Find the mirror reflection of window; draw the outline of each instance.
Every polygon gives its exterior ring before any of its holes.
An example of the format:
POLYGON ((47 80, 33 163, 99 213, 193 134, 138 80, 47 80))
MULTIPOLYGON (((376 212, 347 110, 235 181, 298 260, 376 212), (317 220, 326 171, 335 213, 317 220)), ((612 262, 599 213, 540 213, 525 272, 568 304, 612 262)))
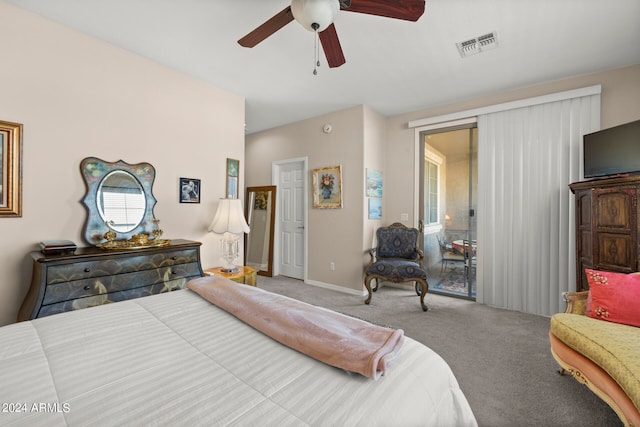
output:
POLYGON ((103 207, 104 217, 108 219, 109 226, 119 232, 128 232, 137 226, 144 215, 145 209, 145 199, 144 195, 135 189, 115 188, 103 188, 101 195, 101 203, 103 207))
POLYGON ((98 191, 98 205, 99 211, 103 219, 114 231, 123 233, 128 232, 136 228, 140 223, 144 216, 146 208, 146 202, 145 195, 138 181, 131 175, 123 171, 114 171, 105 177, 98 191))

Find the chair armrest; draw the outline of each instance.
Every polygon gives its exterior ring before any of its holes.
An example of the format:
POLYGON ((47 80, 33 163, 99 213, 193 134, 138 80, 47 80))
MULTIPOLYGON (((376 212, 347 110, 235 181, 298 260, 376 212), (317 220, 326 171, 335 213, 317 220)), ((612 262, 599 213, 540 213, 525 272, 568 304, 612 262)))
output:
POLYGON ((567 304, 565 311, 566 313, 585 315, 586 307, 589 291, 581 291, 579 292, 565 292, 562 294, 564 300, 567 304))
POLYGON ((368 251, 368 252, 370 256, 369 266, 373 264, 376 260, 376 256, 377 248, 373 248, 368 251))

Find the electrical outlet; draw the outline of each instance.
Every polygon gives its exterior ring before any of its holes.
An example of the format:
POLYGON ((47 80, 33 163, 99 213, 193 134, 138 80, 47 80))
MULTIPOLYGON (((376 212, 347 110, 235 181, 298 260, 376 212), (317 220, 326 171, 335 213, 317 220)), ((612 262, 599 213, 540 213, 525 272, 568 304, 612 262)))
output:
POLYGON ((334 271, 335 269, 335 264, 334 262, 330 262, 330 263, 329 267, 331 271, 334 271))
POLYGON ((409 216, 408 213, 401 213, 400 216, 400 220, 403 221, 407 221, 409 220, 409 216))

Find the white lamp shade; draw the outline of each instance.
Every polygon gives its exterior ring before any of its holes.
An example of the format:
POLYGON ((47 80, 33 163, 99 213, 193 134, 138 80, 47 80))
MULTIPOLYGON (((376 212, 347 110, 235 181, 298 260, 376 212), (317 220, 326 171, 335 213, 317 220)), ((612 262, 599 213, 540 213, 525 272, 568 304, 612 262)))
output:
POLYGON ((340 7, 339 0, 291 0, 291 10, 295 20, 301 24, 306 29, 310 31, 314 31, 312 24, 316 23, 319 26, 317 30, 319 32, 323 31, 333 22, 340 7))
POLYGON ((249 233, 250 229, 245 219, 242 206, 240 199, 226 199, 220 199, 215 216, 209 228, 209 231, 219 234, 229 233, 238 234, 243 232, 245 233, 249 233))

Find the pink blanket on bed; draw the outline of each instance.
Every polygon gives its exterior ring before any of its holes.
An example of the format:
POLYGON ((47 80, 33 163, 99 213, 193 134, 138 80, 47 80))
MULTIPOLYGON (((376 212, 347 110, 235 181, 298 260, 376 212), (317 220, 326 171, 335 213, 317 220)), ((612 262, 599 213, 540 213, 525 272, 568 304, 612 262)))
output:
POLYGON ((404 332, 379 326, 329 310, 250 286, 237 284, 223 277, 210 276, 191 280, 186 286, 197 293, 206 300, 227 311, 251 326, 281 343, 329 365, 377 379, 386 372, 390 362, 398 353, 404 341, 404 332))

